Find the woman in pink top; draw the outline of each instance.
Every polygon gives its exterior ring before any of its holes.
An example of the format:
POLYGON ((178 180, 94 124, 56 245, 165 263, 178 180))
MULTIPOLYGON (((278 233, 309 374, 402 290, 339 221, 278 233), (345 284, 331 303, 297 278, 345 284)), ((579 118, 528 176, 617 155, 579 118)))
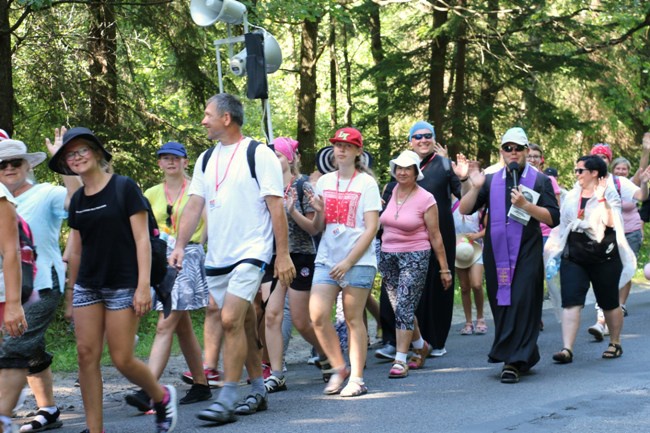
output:
POLYGON ((394 362, 389 373, 389 378, 402 378, 408 376, 408 370, 422 368, 429 351, 429 345, 421 336, 415 315, 425 282, 432 247, 440 266, 440 277, 445 290, 451 286, 452 280, 438 224, 438 213, 434 196, 415 183, 424 177, 419 167, 419 158, 415 152, 406 149, 398 158, 390 161, 392 175, 396 178, 397 184, 380 218, 383 229, 379 269, 382 274, 391 305, 395 313, 397 351, 394 362), (411 342, 413 346, 413 355, 407 364, 407 353, 411 342))

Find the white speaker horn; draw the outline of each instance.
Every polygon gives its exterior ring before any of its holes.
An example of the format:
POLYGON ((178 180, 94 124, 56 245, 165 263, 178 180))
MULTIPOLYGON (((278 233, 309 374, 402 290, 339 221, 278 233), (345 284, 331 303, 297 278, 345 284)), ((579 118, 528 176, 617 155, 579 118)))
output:
MULTIPOLYGON (((266 67, 266 72, 270 74, 275 72, 280 68, 282 61, 282 51, 275 37, 265 30, 256 30, 255 33, 263 33, 264 37, 264 52, 266 67)), ((230 69, 233 74, 237 76, 243 76, 246 72, 246 63, 247 51, 244 49, 231 58, 229 62, 230 69)))
POLYGON ((227 24, 242 24, 246 11, 246 6, 235 0, 191 0, 190 9, 192 19, 197 25, 206 27, 212 25, 217 22, 223 22, 227 24))

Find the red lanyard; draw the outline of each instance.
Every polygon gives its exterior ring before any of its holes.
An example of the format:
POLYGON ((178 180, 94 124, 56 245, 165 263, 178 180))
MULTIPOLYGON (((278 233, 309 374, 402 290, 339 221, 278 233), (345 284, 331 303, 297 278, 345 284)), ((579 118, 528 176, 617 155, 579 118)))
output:
POLYGON ((285 199, 288 195, 288 193, 291 188, 294 181, 296 177, 297 176, 292 176, 291 180, 290 181, 286 187, 284 193, 284 194, 285 199))
MULTIPOLYGON (((339 209, 340 205, 339 200, 339 191, 340 173, 341 172, 337 171, 337 175, 336 196, 336 210, 337 208, 336 217, 336 221, 339 225, 340 223, 339 216, 340 212, 339 209)), ((344 192, 345 195, 347 193, 357 173, 357 171, 355 170, 344 192)))
POLYGON ((433 159, 438 155, 434 153, 432 157, 423 165, 425 166, 420 167, 420 170, 423 171, 425 171, 424 170, 431 161, 432 163, 433 159))
POLYGON ((223 147, 223 143, 217 153, 216 168, 215 173, 216 171, 216 187, 215 189, 217 193, 220 186, 225 180, 228 174, 230 166, 244 137, 241 136, 231 156, 226 168, 223 178, 219 182, 219 159, 221 147, 223 147))
MULTIPOLYGON (((169 193, 167 182, 164 182, 164 190, 166 198, 167 204, 172 206, 172 211, 176 204, 182 199, 184 192, 186 188, 187 181, 184 177, 183 184, 181 190, 176 199, 172 201, 170 198, 169 193)), ((171 216, 170 214, 170 219, 172 223, 172 228, 174 231, 176 230, 175 223, 177 221, 180 208, 180 206, 176 206, 175 217, 173 211, 171 216)))

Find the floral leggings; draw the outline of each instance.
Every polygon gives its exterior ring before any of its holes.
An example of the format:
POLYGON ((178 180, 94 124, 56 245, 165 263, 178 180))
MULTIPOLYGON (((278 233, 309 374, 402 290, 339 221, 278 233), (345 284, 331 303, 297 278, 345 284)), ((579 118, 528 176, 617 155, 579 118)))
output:
POLYGON ((395 319, 396 329, 403 330, 414 330, 415 312, 420 300, 426 279, 431 250, 410 252, 380 252, 379 270, 383 276, 383 281, 392 307, 395 313, 395 319))

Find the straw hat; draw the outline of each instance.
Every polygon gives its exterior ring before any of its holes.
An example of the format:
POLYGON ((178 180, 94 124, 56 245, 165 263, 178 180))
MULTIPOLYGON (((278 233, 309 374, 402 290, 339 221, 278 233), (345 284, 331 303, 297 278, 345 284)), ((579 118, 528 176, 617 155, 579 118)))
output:
POLYGON ((455 267, 461 269, 466 269, 473 265, 481 256, 482 252, 482 246, 476 242, 470 242, 468 238, 462 235, 456 234, 456 250, 455 267))

